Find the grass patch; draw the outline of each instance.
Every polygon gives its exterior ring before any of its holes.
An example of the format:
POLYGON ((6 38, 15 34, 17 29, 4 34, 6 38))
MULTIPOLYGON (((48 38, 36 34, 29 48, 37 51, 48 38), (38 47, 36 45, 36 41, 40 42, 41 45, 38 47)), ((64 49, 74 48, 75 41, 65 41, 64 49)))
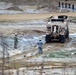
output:
POLYGON ((58 51, 56 52, 51 52, 48 56, 48 58, 64 58, 69 56, 70 55, 63 51, 58 51))

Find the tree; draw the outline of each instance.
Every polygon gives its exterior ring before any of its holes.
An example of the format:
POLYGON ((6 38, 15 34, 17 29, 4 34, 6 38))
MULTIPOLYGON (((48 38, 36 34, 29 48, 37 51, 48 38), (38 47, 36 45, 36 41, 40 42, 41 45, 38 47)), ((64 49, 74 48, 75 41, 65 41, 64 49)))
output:
POLYGON ((2 75, 4 75, 5 65, 5 52, 7 48, 7 46, 8 46, 6 41, 5 40, 5 39, 1 33, 0 38, 1 42, 0 43, 1 46, 3 51, 2 50, 3 55, 2 60, 2 75))

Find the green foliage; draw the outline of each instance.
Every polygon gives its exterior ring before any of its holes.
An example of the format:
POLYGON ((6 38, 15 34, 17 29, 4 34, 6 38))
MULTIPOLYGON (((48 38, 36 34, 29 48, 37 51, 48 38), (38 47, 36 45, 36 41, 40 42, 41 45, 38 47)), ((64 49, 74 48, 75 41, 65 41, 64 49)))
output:
POLYGON ((54 53, 50 53, 49 56, 50 57, 55 57, 54 53))
POLYGON ((48 57, 53 58, 62 58, 70 56, 65 52, 63 51, 57 51, 55 52, 51 52, 48 56, 48 57))

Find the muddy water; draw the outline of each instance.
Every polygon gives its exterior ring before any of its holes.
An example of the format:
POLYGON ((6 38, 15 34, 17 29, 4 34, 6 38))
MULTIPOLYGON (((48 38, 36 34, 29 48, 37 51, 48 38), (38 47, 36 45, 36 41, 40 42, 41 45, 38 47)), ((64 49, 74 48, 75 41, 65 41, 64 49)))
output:
MULTIPOLYGON (((7 47, 8 51, 10 54, 10 55, 14 55, 18 53, 25 52, 29 50, 31 50, 35 47, 37 47, 37 44, 36 44, 39 39, 42 39, 42 42, 45 43, 45 36, 42 32, 42 34, 40 34, 37 33, 33 35, 29 34, 22 36, 24 35, 18 35, 18 39, 19 41, 18 45, 18 49, 13 49, 13 41, 14 43, 13 37, 6 37, 5 39, 9 47, 7 47)), ((76 46, 76 42, 75 33, 74 34, 70 34, 71 39, 70 42, 66 42, 64 46, 65 47, 62 47, 59 49, 55 51, 49 52, 55 55, 55 57, 51 57, 51 61, 56 61, 58 62, 61 61, 59 62, 64 61, 68 61, 66 62, 74 61, 76 58, 75 59, 76 54, 75 56, 76 51, 76 47, 74 46, 76 46), (67 58, 66 54, 68 54, 68 58, 67 58), (63 54, 62 55, 62 56, 59 55, 63 54)), ((44 75, 46 74, 51 75, 49 74, 56 75, 60 75, 64 74, 64 68, 51 68, 51 66, 44 66, 43 70, 42 68, 42 73, 44 75)), ((28 68, 28 70, 26 66, 24 69, 19 71, 19 74, 23 74, 23 72, 21 71, 25 70, 25 74, 32 75, 39 75, 41 72, 40 73, 41 70, 41 66, 40 68, 38 67, 32 67, 32 71, 31 68, 28 68)), ((65 75, 74 75, 75 73, 76 68, 65 68, 65 75)), ((34 58, 28 61, 34 62, 36 62, 39 61, 37 62, 41 61, 42 63, 42 59, 45 57, 42 56, 38 57, 36 59, 36 56, 34 60, 34 58)), ((47 45, 51 48, 56 46, 55 45, 57 46, 58 45, 62 46, 58 43, 51 44, 50 42, 50 45, 47 45)), ((50 57, 44 59, 46 60, 44 61, 50 61, 50 57)), ((20 56, 14 59, 19 59, 20 57, 20 59, 24 57, 22 56, 20 56)), ((12 70, 10 72, 15 72, 18 70, 12 70)), ((10 70, 6 71, 6 75, 8 75, 8 71, 10 70)), ((46 54, 44 54, 48 56, 50 54, 48 53, 46 54)), ((16 75, 15 73, 14 75, 16 75)))
MULTIPOLYGON (((5 40, 6 45, 7 49, 7 51, 10 55, 11 56, 19 53, 26 52, 33 49, 35 47, 37 47, 37 43, 39 39, 42 39, 42 42, 45 43, 44 36, 45 35, 41 35, 44 33, 41 34, 33 33, 33 35, 29 33, 26 34, 22 36, 23 35, 18 35, 18 46, 17 47, 19 48, 15 49, 14 48, 14 37, 10 37, 10 36, 4 38, 5 40)), ((1 48, 2 48, 2 47, 1 46, 1 48)), ((2 51, 2 50, 1 49, 1 51, 2 51)))
MULTIPOLYGON (((28 34, 21 36, 23 35, 18 35, 18 42, 19 40, 18 45, 18 49, 14 49, 13 46, 14 48, 14 37, 7 37, 5 38, 6 42, 6 43, 8 46, 7 45, 7 50, 10 55, 14 55, 19 53, 26 52, 33 49, 33 48, 37 47, 37 43, 40 38, 44 44, 45 42, 45 37, 44 33, 39 34, 37 33, 33 34, 32 36, 32 34, 28 34)), ((57 57, 61 57, 61 58, 74 56, 75 58, 76 54, 76 46, 75 48, 76 43, 76 39, 75 36, 76 38, 76 33, 72 34, 70 34, 70 38, 71 38, 70 42, 65 43, 64 47, 62 49, 62 47, 58 50, 51 52, 53 55, 51 56, 57 57), (60 56, 59 54, 60 52, 60 56)), ((57 44, 59 43, 54 43, 57 44)), ((47 55, 50 56, 52 55, 47 55)), ((50 46, 52 46, 51 44, 50 46)), ((54 45, 54 47, 55 47, 55 46, 54 45)))

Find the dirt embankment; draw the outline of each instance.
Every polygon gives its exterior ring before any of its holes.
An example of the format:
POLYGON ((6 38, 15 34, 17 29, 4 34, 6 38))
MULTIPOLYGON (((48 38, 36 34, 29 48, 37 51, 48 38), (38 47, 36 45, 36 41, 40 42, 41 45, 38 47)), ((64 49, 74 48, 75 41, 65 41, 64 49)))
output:
MULTIPOLYGON (((9 10, 13 10, 11 9, 16 10, 22 11, 22 9, 20 9, 16 6, 23 5, 28 6, 26 5, 31 6, 37 6, 37 9, 46 10, 44 11, 53 12, 59 12, 60 9, 58 7, 58 2, 61 0, 54 0, 56 1, 52 0, 0 0, 0 2, 4 2, 3 1, 7 3, 12 3, 14 7, 12 8, 8 8, 9 10)), ((65 9, 61 12, 70 12, 70 10, 67 10, 65 9)))
MULTIPOLYGON (((46 9, 48 11, 57 11, 58 9, 58 4, 57 6, 58 2, 57 4, 58 0, 54 1, 55 0, 0 0, 2 2, 3 1, 7 3, 13 3, 14 6, 23 5, 31 5, 29 6, 35 5, 39 8, 37 9, 46 9)), ((11 7, 11 9, 12 9, 12 8, 11 7)), ((17 9, 18 11, 18 8, 17 9)), ((20 9, 19 8, 19 10, 20 10, 20 9)))

